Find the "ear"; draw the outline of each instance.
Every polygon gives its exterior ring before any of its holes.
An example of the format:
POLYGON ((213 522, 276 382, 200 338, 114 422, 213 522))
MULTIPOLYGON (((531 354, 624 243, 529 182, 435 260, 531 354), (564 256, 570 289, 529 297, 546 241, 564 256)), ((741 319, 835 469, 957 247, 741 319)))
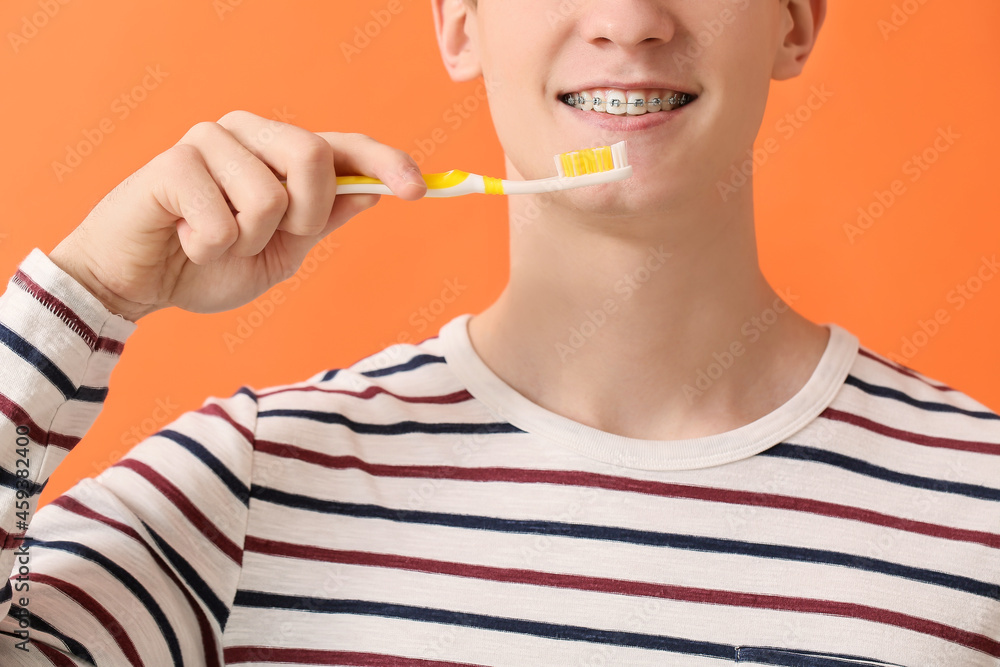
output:
POLYGON ((453 82, 473 80, 482 74, 482 69, 479 54, 476 10, 469 6, 467 0, 431 0, 437 39, 445 67, 453 82))
POLYGON ((776 80, 783 80, 799 76, 815 44, 826 14, 827 0, 781 0, 783 7, 781 37, 783 41, 778 48, 771 77, 776 80))

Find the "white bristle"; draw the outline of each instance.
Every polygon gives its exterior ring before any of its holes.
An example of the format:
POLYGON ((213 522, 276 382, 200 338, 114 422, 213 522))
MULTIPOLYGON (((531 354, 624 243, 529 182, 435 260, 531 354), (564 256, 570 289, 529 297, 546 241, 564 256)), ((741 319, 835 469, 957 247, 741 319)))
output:
POLYGON ((628 165, 626 141, 621 141, 611 146, 614 166, 616 168, 621 168, 628 165))
POLYGON ((558 177, 566 177, 565 171, 564 171, 561 158, 561 154, 554 156, 554 161, 556 165, 558 177))

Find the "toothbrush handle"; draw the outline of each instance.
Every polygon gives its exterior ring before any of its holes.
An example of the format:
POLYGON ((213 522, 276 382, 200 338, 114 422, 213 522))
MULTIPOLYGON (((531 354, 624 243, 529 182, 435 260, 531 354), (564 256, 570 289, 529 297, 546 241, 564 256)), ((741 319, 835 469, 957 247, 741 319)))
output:
MULTIPOLYGON (((365 194, 396 195, 387 185, 373 178, 350 176, 337 177, 337 187, 336 194, 365 194)), ((432 197, 447 197, 473 193, 468 187, 459 189, 453 188, 438 189, 430 188, 425 196, 432 197)), ((286 180, 282 179, 280 183, 287 188, 286 180)))
MULTIPOLYGON (((367 194, 392 195, 394 194, 390 188, 379 180, 367 177, 349 176, 341 176, 337 178, 337 194, 367 194)), ((287 183, 285 179, 281 179, 280 182, 283 187, 287 188, 287 183)))
POLYGON ((539 194, 578 188, 624 180, 631 176, 633 170, 631 164, 607 171, 569 177, 555 177, 542 179, 521 181, 503 181, 504 194, 510 195, 525 194, 539 194))
POLYGON ((338 177, 336 194, 370 194, 391 195, 395 194, 388 186, 383 183, 344 183, 340 180, 344 177, 338 177))

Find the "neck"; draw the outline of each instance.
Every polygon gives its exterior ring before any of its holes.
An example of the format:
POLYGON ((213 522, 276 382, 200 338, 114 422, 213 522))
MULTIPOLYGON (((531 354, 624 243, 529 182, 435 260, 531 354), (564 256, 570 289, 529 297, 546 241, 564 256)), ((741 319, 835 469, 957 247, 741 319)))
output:
POLYGON ((826 346, 828 331, 797 314, 789 305, 800 296, 782 286, 772 290, 759 269, 753 220, 752 185, 748 184, 726 202, 714 190, 653 218, 591 216, 563 205, 564 197, 510 197, 510 280, 497 301, 469 322, 469 334, 476 351, 497 375, 525 397, 553 412, 604 431, 637 438, 663 440, 697 437, 731 430, 768 414, 794 395, 808 380, 826 346))

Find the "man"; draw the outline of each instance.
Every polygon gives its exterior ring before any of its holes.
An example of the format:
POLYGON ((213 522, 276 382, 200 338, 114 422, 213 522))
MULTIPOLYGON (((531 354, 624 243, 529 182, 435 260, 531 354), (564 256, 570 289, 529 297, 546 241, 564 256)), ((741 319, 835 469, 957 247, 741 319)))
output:
POLYGON ((456 81, 483 75, 510 179, 549 176, 552 154, 627 138, 635 176, 626 181, 537 197, 511 197, 511 280, 495 304, 477 316, 461 315, 420 344, 393 346, 389 368, 376 355, 291 385, 213 398, 143 442, 95 480, 85 480, 30 519, 40 485, 96 417, 124 343, 144 314, 171 304, 198 312, 238 307, 291 273, 312 245, 376 198, 350 195, 335 199, 334 171, 375 175, 408 200, 424 194, 406 155, 354 134, 291 132, 280 146, 252 141, 262 119, 240 112, 198 127, 120 186, 49 257, 34 249, 0 301, 7 443, 2 452, 4 567, 10 567, 0 650, 4 664, 629 665, 993 665, 1000 656, 1000 588, 997 583, 1000 417, 969 397, 867 350, 843 327, 809 323, 766 283, 757 265, 751 188, 723 200, 714 184, 753 145, 771 81, 800 73, 826 14, 824 0, 678 1, 433 0, 435 23, 445 65, 456 81), (724 26, 696 59, 683 56, 706 21, 724 26), (228 159, 243 160, 243 178, 216 183, 228 159))

